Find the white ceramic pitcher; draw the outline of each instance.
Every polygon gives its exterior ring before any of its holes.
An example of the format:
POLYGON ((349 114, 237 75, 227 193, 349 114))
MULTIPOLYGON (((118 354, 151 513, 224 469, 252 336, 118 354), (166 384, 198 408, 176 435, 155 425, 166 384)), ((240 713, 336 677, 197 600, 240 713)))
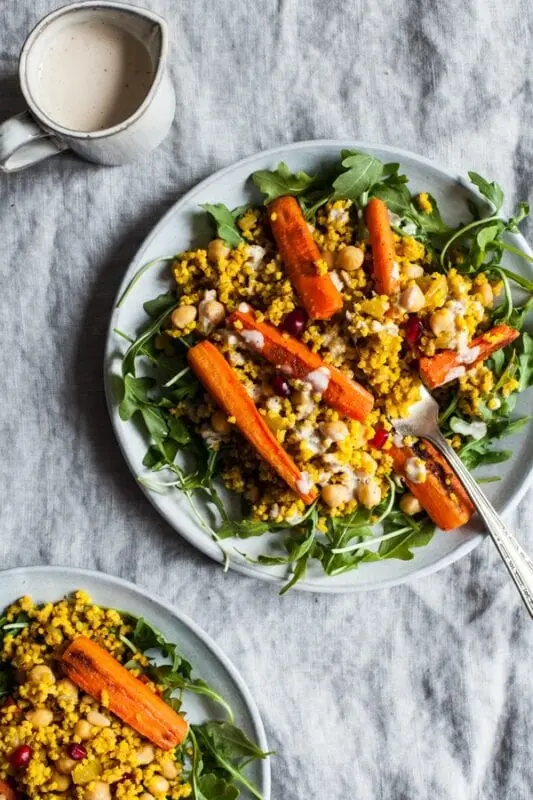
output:
POLYGON ((7 173, 26 168, 44 159, 70 149, 85 159, 102 164, 119 165, 138 159, 159 145, 168 133, 175 115, 175 93, 167 71, 168 35, 166 22, 160 17, 149 11, 127 4, 102 0, 89 0, 68 5, 53 12, 43 19, 29 35, 22 49, 19 65, 19 76, 21 88, 29 109, 0 125, 0 169, 7 173), (142 42, 149 53, 153 68, 153 80, 147 95, 132 115, 120 123, 106 129, 87 132, 73 130, 62 126, 48 116, 36 100, 35 87, 43 51, 53 41, 61 26, 94 20, 105 22, 122 29, 142 42))

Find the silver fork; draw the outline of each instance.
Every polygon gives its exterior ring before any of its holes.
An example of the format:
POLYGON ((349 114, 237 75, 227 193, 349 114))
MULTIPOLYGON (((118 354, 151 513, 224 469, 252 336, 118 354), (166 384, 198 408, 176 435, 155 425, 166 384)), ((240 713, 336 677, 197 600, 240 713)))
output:
POLYGON ((437 403, 425 387, 421 387, 421 400, 411 407, 409 418, 393 420, 394 429, 402 436, 416 436, 427 440, 436 447, 446 459, 460 480, 483 521, 519 592, 529 613, 533 618, 533 563, 514 536, 505 527, 501 519, 473 477, 463 464, 459 457, 440 432, 438 423, 439 409, 437 403))

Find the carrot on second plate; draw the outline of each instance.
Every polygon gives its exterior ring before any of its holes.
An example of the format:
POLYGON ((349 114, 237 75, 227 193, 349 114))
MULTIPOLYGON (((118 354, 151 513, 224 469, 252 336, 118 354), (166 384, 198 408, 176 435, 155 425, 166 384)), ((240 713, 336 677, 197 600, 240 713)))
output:
POLYGON ((419 501, 434 523, 442 530, 452 530, 466 524, 473 514, 475 509, 461 483, 447 462, 431 444, 421 440, 414 448, 406 446, 398 447, 393 444, 387 452, 392 457, 394 469, 404 480, 410 491, 419 501), (422 482, 416 482, 408 478, 409 464, 410 459, 421 459, 424 463, 426 479, 422 482))
POLYGON ((62 665, 67 676, 77 686, 100 702, 106 695, 109 710, 141 735, 163 750, 170 750, 183 743, 188 733, 188 723, 148 687, 126 669, 109 653, 92 640, 83 636, 74 640, 67 648, 62 657, 62 665))
POLYGON ((386 205, 380 198, 371 198, 366 206, 365 219, 369 234, 369 239, 372 250, 373 268, 376 290, 377 294, 393 296, 399 292, 400 286, 399 268, 395 261, 394 250, 394 241, 390 223, 388 210, 386 205))
POLYGON ((443 350, 432 356, 424 356, 419 359, 419 373, 427 388, 431 390, 457 379, 466 373, 466 370, 472 368, 483 361, 496 351, 513 342, 519 335, 519 331, 505 324, 501 324, 473 339, 468 348, 463 352, 452 350, 443 350))
POLYGON ((294 196, 280 196, 272 201, 267 207, 272 232, 289 278, 301 302, 310 318, 315 320, 328 319, 343 308, 343 298, 329 274, 319 274, 316 262, 322 258, 321 253, 313 238, 298 202, 294 196))
POLYGON ((257 321, 252 308, 250 311, 237 311, 230 315, 228 323, 242 334, 242 330, 251 331, 252 335, 246 340, 250 347, 265 357, 290 379, 308 380, 313 387, 322 394, 324 402, 349 417, 361 421, 365 419, 373 408, 374 398, 364 387, 349 378, 337 368, 324 362, 322 358, 295 338, 281 332, 275 327, 267 323, 257 321))
POLYGON ((190 349, 188 353, 189 365, 206 389, 229 417, 233 417, 238 428, 253 446, 257 452, 302 500, 309 505, 316 497, 316 491, 306 473, 301 471, 293 460, 280 444, 258 411, 253 401, 232 368, 218 349, 211 342, 204 340, 190 349))

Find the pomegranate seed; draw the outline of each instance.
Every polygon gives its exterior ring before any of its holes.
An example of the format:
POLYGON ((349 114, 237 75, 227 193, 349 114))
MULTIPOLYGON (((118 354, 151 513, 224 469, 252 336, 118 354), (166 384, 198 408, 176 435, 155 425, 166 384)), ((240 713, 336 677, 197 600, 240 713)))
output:
POLYGON ((295 337, 300 337, 303 333, 307 322, 308 316, 305 310, 301 307, 297 307, 286 316, 283 323, 283 327, 286 332, 295 337))
POLYGON ((12 768, 20 770, 27 768, 31 759, 33 751, 29 745, 24 744, 19 746, 12 752, 9 760, 12 768))
POLYGON ((389 437, 389 432, 383 428, 377 428, 374 437, 368 442, 372 447, 376 449, 382 449, 389 437))
POLYGON ((423 327, 422 323, 417 317, 411 316, 408 321, 406 325, 406 339, 408 343, 412 345, 416 343, 420 337, 422 333, 423 327))
POLYGON ((281 375, 275 375, 272 381, 272 387, 274 391, 277 395, 285 398, 290 396, 291 390, 288 381, 281 375))
POLYGON ((80 761, 84 759, 87 755, 87 751, 85 747, 80 744, 74 743, 69 745, 67 749, 68 756, 75 761, 80 761))

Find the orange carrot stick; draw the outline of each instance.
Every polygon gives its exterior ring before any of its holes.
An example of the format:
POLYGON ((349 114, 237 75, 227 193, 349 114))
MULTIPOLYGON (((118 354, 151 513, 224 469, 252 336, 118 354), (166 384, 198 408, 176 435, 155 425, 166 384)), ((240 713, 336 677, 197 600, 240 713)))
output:
POLYGON ((4 781, 0 780, 0 800, 17 800, 17 793, 4 781))
POLYGON ((371 198, 366 207, 365 218, 369 233, 369 238, 372 249, 374 277, 377 294, 393 295, 398 293, 400 288, 399 271, 394 259, 394 243, 387 206, 380 198, 371 198))
POLYGON ((431 357, 424 356, 419 359, 419 370, 421 378, 430 390, 461 377, 465 372, 483 361, 496 351, 508 345, 519 336, 519 331, 503 324, 497 326, 473 339, 469 347, 463 352, 451 350, 444 350, 431 357))
POLYGON ((312 236, 297 200, 291 196, 280 196, 267 205, 272 232, 289 278, 310 319, 328 319, 342 309, 343 298, 328 274, 321 275, 318 273, 317 262, 322 257, 320 251, 312 236))
POLYGON ((169 750, 181 744, 186 738, 188 731, 188 723, 150 689, 135 677, 105 650, 89 638, 79 637, 71 643, 62 656, 62 664, 68 678, 75 684, 100 702, 107 695, 109 710, 148 740, 164 750, 169 750))
POLYGON ((311 484, 307 474, 299 469, 293 460, 280 444, 258 411, 253 401, 225 358, 213 344, 205 340, 188 350, 188 360, 191 368, 207 390, 211 394, 227 415, 234 418, 239 429, 260 455, 304 502, 308 504, 313 502, 317 492, 311 484))
POLYGON ((319 355, 313 352, 295 338, 282 333, 275 327, 267 323, 257 321, 252 311, 235 311, 227 321, 240 333, 251 348, 258 352, 290 378, 307 380, 315 390, 323 394, 324 402, 351 418, 363 421, 372 410, 374 398, 364 387, 349 378, 336 368, 325 363, 319 355), (242 331, 251 331, 248 336, 242 331))
POLYGON ((424 440, 413 447, 392 445, 387 452, 393 459, 394 469, 404 480, 410 491, 419 501, 435 524, 442 530, 452 530, 466 524, 474 512, 474 508, 461 483, 446 461, 432 445, 424 440), (420 458, 425 464, 426 480, 420 483, 410 480, 407 476, 410 460, 420 458))

